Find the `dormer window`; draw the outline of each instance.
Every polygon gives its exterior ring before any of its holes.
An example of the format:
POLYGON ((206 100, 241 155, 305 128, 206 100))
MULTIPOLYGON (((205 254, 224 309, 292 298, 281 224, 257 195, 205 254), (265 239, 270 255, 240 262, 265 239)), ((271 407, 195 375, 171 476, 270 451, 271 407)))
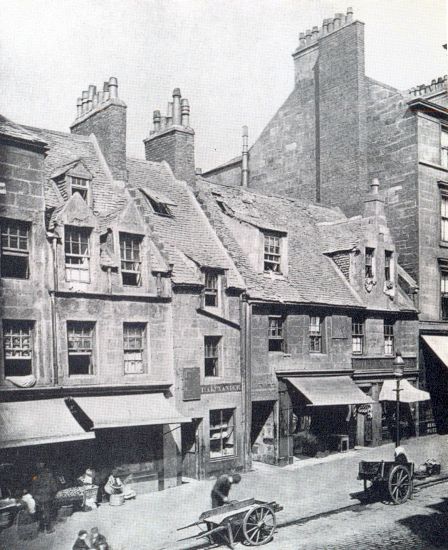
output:
POLYGON ((139 188, 146 198, 151 208, 154 213, 160 216, 168 217, 173 218, 173 213, 170 207, 176 205, 172 200, 164 196, 159 193, 149 189, 145 188, 139 188))
POLYGON ((89 202, 90 180, 81 177, 71 176, 71 194, 73 195, 77 192, 87 203, 89 202))
POLYGON ((122 284, 128 286, 141 286, 141 263, 141 252, 142 236, 124 233, 120 233, 120 252, 121 262, 122 284))
POLYGON ((204 293, 204 303, 205 307, 219 307, 219 274, 208 271, 205 272, 204 293))
POLYGON ((271 233, 264 233, 264 272, 270 272, 281 273, 281 239, 279 235, 271 233))
POLYGON ((90 229, 74 227, 65 227, 65 266, 66 280, 86 283, 90 283, 90 249, 89 245, 90 229))
POLYGON ((155 213, 159 215, 169 217, 173 217, 173 215, 169 207, 166 203, 160 202, 152 198, 148 197, 148 200, 154 212, 155 213))

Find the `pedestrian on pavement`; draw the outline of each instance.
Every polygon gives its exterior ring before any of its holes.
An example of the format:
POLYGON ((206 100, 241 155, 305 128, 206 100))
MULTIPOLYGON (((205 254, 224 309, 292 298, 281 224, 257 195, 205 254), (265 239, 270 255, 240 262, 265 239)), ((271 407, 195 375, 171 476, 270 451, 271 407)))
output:
POLYGON ((90 550, 90 547, 86 541, 88 537, 88 532, 85 530, 81 530, 78 532, 78 536, 72 548, 72 550, 90 550))
POLYGON ((241 477, 239 474, 235 474, 231 475, 224 474, 219 476, 215 483, 211 492, 212 508, 215 508, 221 506, 228 501, 228 497, 232 484, 237 484, 241 481, 241 477))
POLYGON ((100 533, 99 534, 99 530, 96 526, 91 529, 90 536, 90 547, 91 549, 100 550, 109 550, 109 546, 105 537, 105 536, 100 533))
POLYGON ((399 446, 395 448, 394 455, 394 461, 399 464, 405 465, 405 464, 409 463, 409 459, 407 455, 406 451, 403 446, 399 446))
POLYGON ((36 502, 39 521, 39 529, 49 534, 54 532, 52 525, 52 516, 54 499, 57 492, 57 485, 53 475, 43 462, 37 463, 37 473, 33 478, 31 492, 36 502))

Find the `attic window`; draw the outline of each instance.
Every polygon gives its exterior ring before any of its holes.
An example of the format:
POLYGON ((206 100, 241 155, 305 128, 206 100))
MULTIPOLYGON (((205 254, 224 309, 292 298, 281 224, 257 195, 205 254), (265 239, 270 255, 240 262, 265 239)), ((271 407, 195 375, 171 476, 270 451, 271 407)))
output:
POLYGON ((173 215, 168 205, 162 201, 158 201, 151 197, 147 196, 149 202, 154 212, 155 213, 161 216, 172 217, 173 217, 173 215))
POLYGON ((278 235, 270 233, 264 233, 264 271, 267 272, 273 271, 271 272, 281 273, 280 262, 281 264, 281 253, 280 251, 281 239, 278 235))
POLYGON ((90 181, 88 179, 75 176, 71 176, 71 194, 73 195, 77 192, 87 203, 89 200, 90 181))

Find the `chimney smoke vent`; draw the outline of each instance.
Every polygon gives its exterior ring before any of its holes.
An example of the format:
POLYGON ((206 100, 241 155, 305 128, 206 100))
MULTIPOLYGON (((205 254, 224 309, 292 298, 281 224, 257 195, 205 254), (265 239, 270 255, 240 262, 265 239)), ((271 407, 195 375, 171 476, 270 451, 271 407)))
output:
POLYGON ((172 95, 173 97, 173 125, 179 126, 181 123, 181 93, 179 88, 175 88, 172 95))
POLYGON ((110 98, 118 98, 118 83, 117 78, 113 77, 110 77, 108 85, 109 90, 110 94, 110 98))
POLYGON ((182 99, 181 102, 181 125, 184 127, 189 127, 190 125, 189 119, 190 113, 190 108, 188 99, 182 99))

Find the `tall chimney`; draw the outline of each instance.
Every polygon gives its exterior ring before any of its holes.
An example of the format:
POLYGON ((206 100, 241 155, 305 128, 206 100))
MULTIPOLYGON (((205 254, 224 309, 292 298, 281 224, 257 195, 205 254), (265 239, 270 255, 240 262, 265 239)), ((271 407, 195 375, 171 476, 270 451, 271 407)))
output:
POLYGON ((385 218, 385 202, 383 198, 379 193, 379 182, 377 178, 374 178, 371 183, 370 188, 370 192, 367 197, 364 201, 364 217, 368 217, 385 218))
POLYGON ((187 99, 182 99, 179 88, 175 88, 172 95, 173 101, 168 103, 167 117, 160 116, 160 111, 154 111, 153 122, 153 129, 144 141, 146 160, 156 162, 167 161, 177 179, 185 181, 191 185, 195 182, 194 135, 194 131, 189 125, 189 119, 190 107, 187 99))
POLYGON ((127 180, 126 157, 126 104, 118 96, 118 83, 116 77, 111 77, 103 86, 103 91, 97 93, 96 86, 90 85, 87 91, 82 92, 81 106, 78 99, 77 108, 77 118, 70 127, 72 134, 84 135, 88 136, 94 134, 114 179, 127 180))
POLYGON ((242 130, 242 164, 241 183, 242 187, 248 187, 248 177, 249 173, 248 164, 248 127, 243 125, 242 130))

